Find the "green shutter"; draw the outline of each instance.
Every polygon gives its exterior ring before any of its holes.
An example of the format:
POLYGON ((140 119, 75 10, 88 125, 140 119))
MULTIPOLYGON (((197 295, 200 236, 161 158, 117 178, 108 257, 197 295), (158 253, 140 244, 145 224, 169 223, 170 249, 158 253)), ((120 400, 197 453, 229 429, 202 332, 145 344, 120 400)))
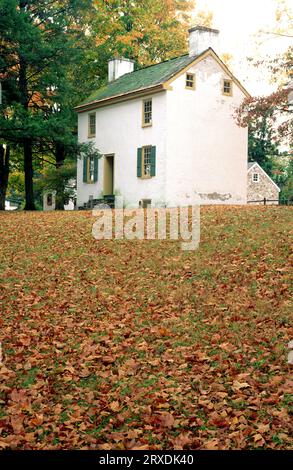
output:
POLYGON ((100 158, 96 157, 94 159, 94 182, 97 182, 98 178, 98 165, 99 159, 100 158))
POLYGON ((86 183, 87 183, 87 163, 88 159, 87 157, 83 157, 83 182, 86 183))
POLYGON ((141 177, 142 175, 142 148, 138 148, 137 151, 137 177, 141 177))
POLYGON ((151 176, 155 176, 156 174, 156 146, 152 146, 151 151, 151 170, 150 174, 151 176))

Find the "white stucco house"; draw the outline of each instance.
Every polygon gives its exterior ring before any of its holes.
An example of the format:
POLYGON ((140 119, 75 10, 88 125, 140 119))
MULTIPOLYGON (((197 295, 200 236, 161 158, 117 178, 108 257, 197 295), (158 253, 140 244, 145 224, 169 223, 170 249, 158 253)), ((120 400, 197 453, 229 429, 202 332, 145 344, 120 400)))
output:
POLYGON ((101 153, 102 158, 88 157, 78 160, 77 171, 77 207, 81 207, 89 201, 113 195, 123 195, 125 205, 136 207, 150 203, 154 207, 170 207, 194 204, 245 204, 247 200, 247 158, 248 136, 247 129, 238 127, 233 117, 234 110, 249 94, 215 53, 219 31, 202 26, 189 29, 189 54, 135 71, 133 61, 123 58, 110 60, 108 66, 109 76, 108 84, 95 92, 76 108, 78 115, 78 135, 80 143, 92 141, 101 153))

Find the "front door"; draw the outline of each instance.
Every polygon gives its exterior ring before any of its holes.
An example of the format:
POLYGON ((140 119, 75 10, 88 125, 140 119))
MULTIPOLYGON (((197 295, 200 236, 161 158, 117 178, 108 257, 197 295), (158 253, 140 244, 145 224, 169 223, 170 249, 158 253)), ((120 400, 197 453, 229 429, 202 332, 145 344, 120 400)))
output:
POLYGON ((113 195, 114 189, 114 155, 105 155, 104 158, 104 180, 103 191, 104 195, 113 195))

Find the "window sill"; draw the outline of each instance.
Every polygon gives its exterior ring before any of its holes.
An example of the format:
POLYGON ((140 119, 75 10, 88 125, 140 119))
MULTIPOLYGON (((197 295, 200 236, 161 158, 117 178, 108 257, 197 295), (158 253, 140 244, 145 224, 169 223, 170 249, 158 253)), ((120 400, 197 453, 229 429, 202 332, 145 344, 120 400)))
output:
POLYGON ((143 123, 142 126, 142 128, 149 127, 153 126, 152 125, 152 123, 143 123))
POLYGON ((195 90, 195 87, 191 87, 185 86, 185 89, 193 91, 195 90))
POLYGON ((97 136, 94 134, 92 135, 88 135, 89 140, 90 138, 94 138, 97 136))

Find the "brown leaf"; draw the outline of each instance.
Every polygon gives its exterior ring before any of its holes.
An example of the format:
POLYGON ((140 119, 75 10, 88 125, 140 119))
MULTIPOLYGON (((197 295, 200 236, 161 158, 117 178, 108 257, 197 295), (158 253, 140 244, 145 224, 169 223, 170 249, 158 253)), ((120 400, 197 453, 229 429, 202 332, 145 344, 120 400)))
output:
POLYGON ((11 425, 15 434, 19 434, 23 432, 24 428, 23 427, 23 419, 25 419, 21 416, 11 416, 11 425))
POLYGON ((265 444, 265 441, 262 435, 258 433, 253 436, 254 442, 258 443, 256 444, 261 446, 265 444))
POLYGON ((180 435, 176 437, 173 441, 174 448, 177 450, 182 450, 186 445, 190 444, 191 440, 187 434, 180 434, 180 435))
POLYGON ((175 420, 172 414, 166 412, 161 414, 161 423, 163 427, 172 428, 174 424, 175 420))
POLYGON ((250 386, 247 382, 243 382, 241 383, 236 380, 233 382, 232 389, 237 392, 238 391, 242 389, 244 389, 250 387, 250 386))
POLYGON ((115 401, 111 403, 110 406, 109 406, 112 411, 117 412, 120 410, 120 405, 118 401, 115 401))
POLYGON ((114 362, 115 362, 116 358, 115 360, 115 357, 111 356, 105 356, 103 357, 102 358, 102 362, 105 364, 110 364, 114 362))
POLYGON ((205 449, 210 450, 218 450, 219 446, 219 440, 217 439, 211 439, 213 440, 206 441, 203 445, 205 449))

